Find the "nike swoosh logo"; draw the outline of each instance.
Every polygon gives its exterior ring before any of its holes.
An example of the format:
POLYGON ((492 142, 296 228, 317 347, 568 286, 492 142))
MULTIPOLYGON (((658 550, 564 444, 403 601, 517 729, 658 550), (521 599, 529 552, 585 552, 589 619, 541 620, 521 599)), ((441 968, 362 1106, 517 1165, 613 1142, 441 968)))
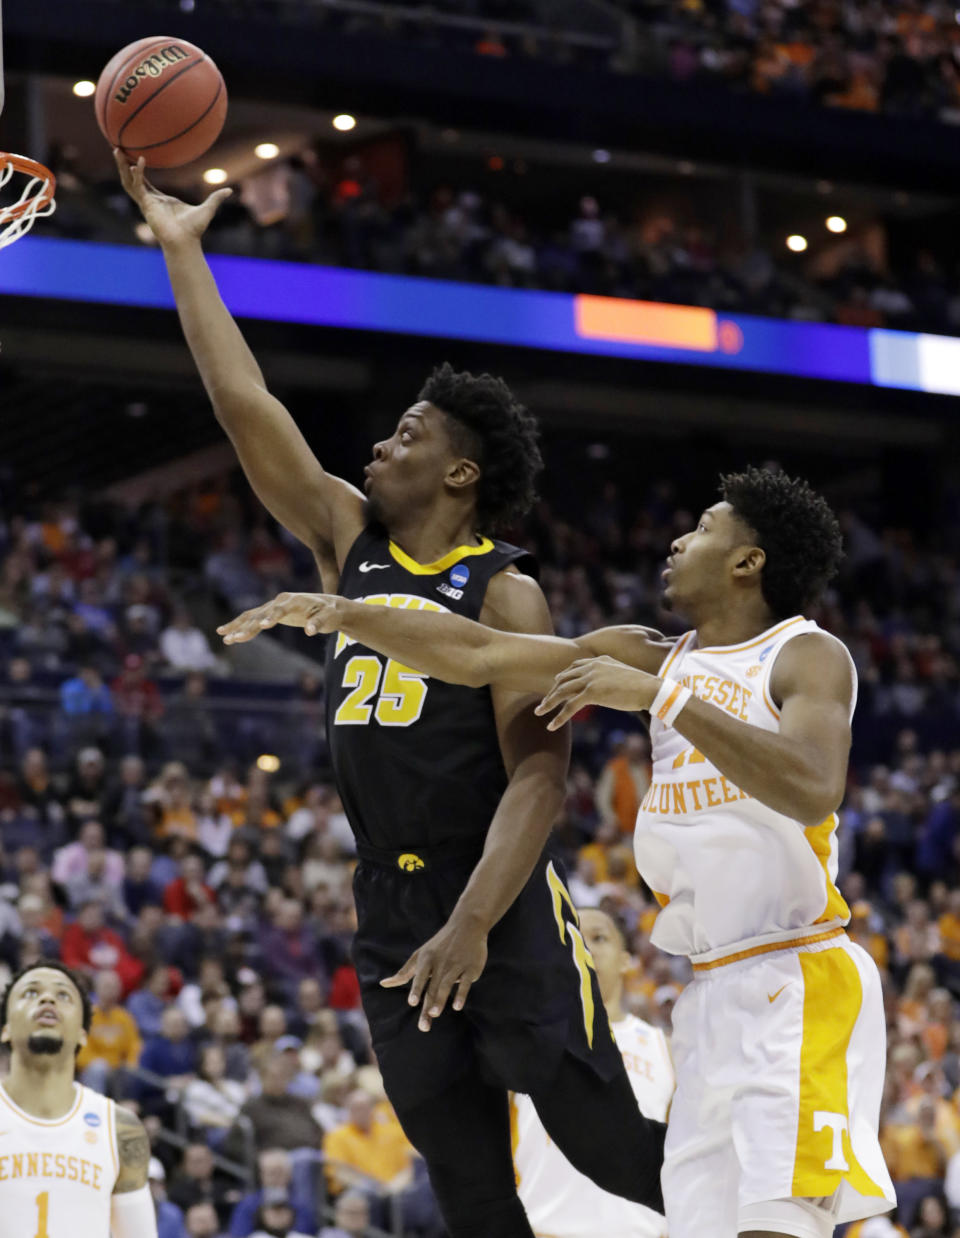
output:
POLYGON ((787 986, 785 984, 773 994, 768 994, 768 1002, 773 1003, 783 990, 787 986))
POLYGON ((386 570, 390 565, 378 564, 372 564, 365 561, 359 565, 359 571, 362 573, 366 573, 375 570, 386 570))

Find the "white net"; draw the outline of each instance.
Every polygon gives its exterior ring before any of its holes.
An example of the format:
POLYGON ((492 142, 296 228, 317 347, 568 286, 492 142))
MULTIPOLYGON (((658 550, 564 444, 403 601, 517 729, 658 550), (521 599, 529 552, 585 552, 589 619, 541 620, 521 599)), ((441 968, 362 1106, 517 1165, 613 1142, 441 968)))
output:
POLYGON ((15 175, 26 177, 19 197, 12 201, 0 201, 0 249, 14 242, 28 232, 37 218, 51 215, 56 209, 54 198, 55 180, 52 174, 42 165, 21 156, 0 153, 0 192, 4 189, 15 175))

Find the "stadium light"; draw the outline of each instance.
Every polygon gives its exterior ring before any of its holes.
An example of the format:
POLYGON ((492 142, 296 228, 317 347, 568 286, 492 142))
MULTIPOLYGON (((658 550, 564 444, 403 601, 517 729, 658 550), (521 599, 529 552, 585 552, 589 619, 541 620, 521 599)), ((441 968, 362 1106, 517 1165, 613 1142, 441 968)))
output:
POLYGON ((264 142, 257 145, 254 150, 255 156, 262 160, 268 160, 276 158, 279 154, 279 146, 271 142, 264 142))
POLYGON ((842 217, 833 215, 826 219, 826 226, 829 231, 833 233, 838 234, 845 232, 847 228, 847 221, 842 217))
POLYGON ((94 82, 87 80, 81 80, 74 83, 72 90, 75 96, 82 98, 86 98, 95 94, 96 86, 94 82))
POLYGON ((264 772, 273 773, 277 772, 280 767, 280 760, 276 755, 270 754, 262 754, 257 759, 256 764, 258 769, 264 772))
POLYGON ((793 234, 788 237, 786 241, 788 249, 795 253, 800 253, 806 250, 808 246, 807 239, 801 235, 793 234))
POLYGON ((203 172, 203 179, 207 184, 216 185, 220 185, 227 181, 228 177, 227 170, 220 168, 209 168, 203 172))
POLYGON ((339 114, 333 118, 332 124, 334 128, 342 132, 352 131, 356 125, 356 118, 349 114, 339 114))

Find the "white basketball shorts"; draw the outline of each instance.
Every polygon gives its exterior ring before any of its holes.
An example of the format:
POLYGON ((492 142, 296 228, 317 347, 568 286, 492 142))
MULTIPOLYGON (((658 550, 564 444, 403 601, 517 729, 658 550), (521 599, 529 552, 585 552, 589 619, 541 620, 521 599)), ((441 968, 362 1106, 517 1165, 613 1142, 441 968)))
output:
POLYGON ((674 1008, 672 1048, 678 1082, 669 1117, 663 1180, 669 1238, 728 1238, 755 1228, 756 1204, 795 1199, 814 1201, 840 1223, 889 1211, 896 1198, 879 1146, 878 1124, 886 1060, 885 1024, 879 973, 870 957, 839 929, 820 933, 809 929, 800 942, 769 943, 700 965, 674 1008))

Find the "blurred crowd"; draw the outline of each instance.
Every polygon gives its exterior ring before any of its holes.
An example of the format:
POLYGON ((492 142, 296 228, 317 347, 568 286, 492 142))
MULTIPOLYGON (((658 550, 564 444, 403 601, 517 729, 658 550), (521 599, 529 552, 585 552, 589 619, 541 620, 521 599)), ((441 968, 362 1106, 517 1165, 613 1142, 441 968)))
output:
MULTIPOLYGON (((807 256, 791 255, 784 247, 784 236, 750 242, 732 210, 714 202, 715 185, 694 189, 686 182, 612 205, 590 195, 519 195, 516 185, 503 195, 445 183, 384 191, 363 155, 352 155, 336 167, 308 146, 299 154, 276 162, 245 179, 219 211, 206 236, 209 251, 518 288, 589 294, 710 307, 715 311, 949 334, 960 334, 960 270, 929 248, 907 247, 894 263, 875 227, 858 236, 836 237, 807 256)), ((55 235, 125 244, 154 243, 151 234, 115 181, 90 184, 71 147, 56 147, 47 158, 58 179, 58 209, 44 229, 55 235)), ((511 176, 501 156, 490 156, 493 165, 511 176)), ((477 179, 489 187, 487 169, 477 179)))
MULTIPOLYGON (((79 1062, 82 1077, 141 1112, 154 1140, 151 1177, 163 1238, 363 1234, 370 1227, 429 1238, 443 1233, 425 1175, 382 1093, 351 964, 353 839, 327 765, 320 670, 295 682, 243 682, 212 632, 223 618, 290 585, 312 587, 312 564, 294 542, 267 522, 231 474, 136 510, 72 500, 4 514, 0 532, 0 963, 5 972, 50 954, 88 975, 95 995, 94 1030, 79 1062)), ((853 910, 852 935, 874 955, 885 976, 890 1057, 882 1136, 902 1200, 900 1223, 915 1238, 954 1234, 960 1215, 960 553, 955 520, 935 539, 873 524, 849 510, 843 514, 848 560, 817 617, 848 643, 860 673, 861 699, 841 836, 841 886, 853 910)), ((634 871, 629 834, 650 774, 646 734, 618 715, 591 709, 577 723, 566 804, 556 831, 576 903, 613 911, 628 932, 635 963, 626 987, 629 1008, 667 1029, 687 964, 655 953, 648 941, 656 906, 634 871)), ((649 622, 657 613, 658 576, 669 540, 691 522, 671 482, 623 491, 612 481, 583 496, 581 511, 543 501, 514 537, 537 551, 557 631, 568 636, 608 622, 649 622)), ((287 629, 271 639, 318 656, 318 645, 287 629)))
MULTIPOLYGON (((349 2, 320 5, 251 0, 249 5, 292 20, 352 34, 414 39, 500 59, 518 57, 617 72, 661 76, 692 85, 707 83, 807 104, 939 119, 954 124, 960 114, 960 38, 953 5, 939 0, 609 0, 602 22, 593 6, 545 3, 539 0, 434 0, 430 5, 385 1, 353 7, 349 2)), ((189 0, 189 4, 219 3, 224 0, 189 0)))

